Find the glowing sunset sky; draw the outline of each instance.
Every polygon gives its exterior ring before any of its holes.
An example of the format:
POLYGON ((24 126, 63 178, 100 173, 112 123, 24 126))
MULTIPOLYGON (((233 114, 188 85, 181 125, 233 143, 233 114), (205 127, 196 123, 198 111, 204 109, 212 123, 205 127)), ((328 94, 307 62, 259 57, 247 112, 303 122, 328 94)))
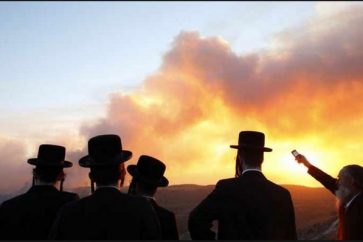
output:
MULTIPOLYGON (((166 3, 124 2, 89 2, 7 3, 0 3, 0 139, 0 192, 17 189, 31 180, 27 159, 35 156, 40 143, 52 143, 66 146, 68 159, 76 163, 81 156, 86 155, 87 139, 97 134, 116 133, 121 136, 125 148, 134 152, 134 158, 127 164, 133 164, 141 154, 153 155, 167 164, 166 175, 172 184, 213 184, 219 179, 233 176, 236 151, 229 148, 229 144, 237 144, 239 130, 260 130, 266 133, 266 146, 273 148, 273 152, 265 154, 263 170, 268 178, 279 184, 319 185, 294 160, 289 151, 296 149, 325 171, 335 176, 342 166, 354 163, 363 165, 363 106, 361 102, 363 94, 363 28, 363 3, 309 2, 272 3, 220 2, 172 2, 166 3)), ((69 172, 66 187, 88 185, 87 171, 76 164, 69 172)))

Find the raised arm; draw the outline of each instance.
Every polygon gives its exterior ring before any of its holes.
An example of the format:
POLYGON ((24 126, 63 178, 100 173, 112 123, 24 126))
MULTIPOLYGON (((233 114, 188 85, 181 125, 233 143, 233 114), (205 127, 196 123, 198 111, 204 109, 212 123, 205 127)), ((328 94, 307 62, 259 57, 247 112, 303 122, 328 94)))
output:
POLYGON ((299 154, 296 158, 297 162, 300 163, 304 164, 308 169, 308 173, 317 180, 326 188, 330 191, 335 195, 335 191, 337 190, 337 179, 336 179, 324 172, 318 168, 312 165, 303 155, 299 154))

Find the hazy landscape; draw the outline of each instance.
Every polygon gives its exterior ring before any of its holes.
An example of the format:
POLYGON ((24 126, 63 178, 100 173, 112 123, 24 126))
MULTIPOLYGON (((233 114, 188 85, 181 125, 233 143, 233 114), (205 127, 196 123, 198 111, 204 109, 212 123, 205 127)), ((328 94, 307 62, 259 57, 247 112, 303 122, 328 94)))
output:
MULTIPOLYGON (((316 240, 321 239, 334 239, 337 225, 337 218, 335 210, 335 197, 323 188, 315 188, 292 185, 284 185, 291 193, 295 208, 297 229, 298 229, 298 239, 316 240)), ((159 189, 156 198, 159 204, 175 212, 176 216, 179 233, 181 239, 190 239, 187 227, 187 221, 189 213, 214 187, 214 185, 203 186, 187 184, 189 185, 177 185, 159 189)), ((72 190, 77 193, 82 197, 88 195, 91 190, 87 187, 82 187, 72 190)), ((0 194, 0 202, 13 196, 12 194, 0 194)), ((21 188, 16 194, 26 191, 28 188, 28 184, 21 188)), ((127 190, 126 186, 123 190, 127 190)))

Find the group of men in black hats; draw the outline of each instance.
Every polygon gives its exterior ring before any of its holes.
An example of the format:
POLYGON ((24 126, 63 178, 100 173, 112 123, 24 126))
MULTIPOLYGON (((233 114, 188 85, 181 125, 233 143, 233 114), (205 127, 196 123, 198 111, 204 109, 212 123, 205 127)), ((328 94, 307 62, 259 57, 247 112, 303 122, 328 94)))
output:
POLYGON ((79 160, 79 166, 90 169, 89 176, 91 183, 92 195, 79 199, 77 194, 62 191, 64 177, 63 168, 71 167, 72 163, 65 160, 65 147, 47 144, 39 146, 38 157, 27 161, 34 166, 33 173, 33 186, 26 193, 6 201, 0 207, 0 239, 121 239, 169 239, 178 240, 178 235, 175 217, 173 213, 157 204, 153 197, 158 187, 167 186, 169 182, 164 176, 166 167, 161 161, 149 156, 142 155, 139 159, 137 165, 129 165, 128 170, 133 177, 133 185, 136 189, 128 194, 120 193, 120 188, 123 184, 126 173, 124 162, 132 158, 132 152, 122 149, 122 143, 120 137, 116 135, 100 135, 90 139, 88 143, 88 155, 79 160), (62 185, 58 191, 55 186, 59 180, 62 185))
MULTIPOLYGON (((2 203, 0 207, 0 239, 131 239, 164 239, 175 240, 179 239, 174 213, 158 205, 154 197, 158 187, 168 186, 169 182, 164 175, 166 167, 163 162, 153 157, 145 155, 140 156, 136 165, 128 165, 127 170, 132 177, 128 195, 119 191, 124 182, 126 171, 124 163, 132 157, 132 152, 123 149, 120 137, 116 135, 100 135, 90 139, 88 143, 88 155, 79 160, 79 166, 91 169, 89 175, 92 194, 80 199, 77 194, 62 191, 64 176, 63 168, 71 167, 72 163, 65 160, 65 148, 57 145, 40 145, 37 158, 27 160, 29 164, 35 165, 33 172, 33 186, 25 193, 2 203), (59 180, 61 189, 56 189, 56 185, 59 180)), ((239 135, 238 145, 230 145, 237 150, 236 169, 235 178, 220 180, 213 191, 190 213, 188 227, 192 239, 215 239, 216 235, 212 229, 213 221, 218 221, 217 239, 297 239, 296 232, 294 208, 289 191, 267 179, 263 174, 261 168, 264 158, 264 152, 271 152, 272 149, 265 147, 265 137, 263 133, 254 131, 242 131, 239 135)), ((309 167, 309 173, 339 197, 341 204, 339 234, 339 239, 363 239, 362 230, 363 220, 362 167, 356 165, 344 167, 336 180, 309 163, 304 156, 298 155, 297 161, 309 167)))

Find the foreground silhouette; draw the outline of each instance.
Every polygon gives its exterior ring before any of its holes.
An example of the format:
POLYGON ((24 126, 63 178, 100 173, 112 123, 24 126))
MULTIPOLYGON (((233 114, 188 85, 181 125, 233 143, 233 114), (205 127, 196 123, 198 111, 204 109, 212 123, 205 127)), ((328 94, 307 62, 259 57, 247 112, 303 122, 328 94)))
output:
POLYGON ((225 179, 218 182, 213 192, 209 195, 190 213, 188 226, 190 233, 192 239, 215 239, 215 234, 211 229, 213 220, 218 220, 218 239, 296 239, 296 230, 294 209, 289 191, 273 183, 265 178, 261 171, 261 167, 264 152, 270 152, 272 149, 264 147, 265 138, 263 133, 251 131, 242 131, 239 135, 238 145, 232 145, 231 148, 238 148, 236 164, 236 178, 225 179))
POLYGON ((340 171, 337 179, 332 177, 310 163, 303 155, 299 154, 296 158, 297 162, 304 164, 308 169, 308 173, 317 180, 336 196, 337 196, 338 206, 338 211, 339 223, 337 237, 340 240, 362 240, 363 238, 363 167, 356 165, 350 165, 343 167, 340 171))
POLYGON ((116 135, 102 135, 91 138, 88 143, 88 147, 89 155, 82 158, 79 162, 80 166, 90 168, 89 176, 92 183, 96 182, 96 189, 93 194, 75 202, 66 204, 61 210, 57 218, 50 234, 50 239, 83 239, 96 240, 101 239, 105 240, 110 239, 160 239, 161 235, 160 226, 156 215, 151 205, 145 198, 127 195, 120 192, 119 182, 124 180, 125 173, 124 162, 131 158, 133 152, 122 150, 121 139, 116 135))
POLYGON ((64 178, 63 168, 67 168, 72 166, 71 162, 65 161, 65 148, 60 146, 44 144, 39 147, 37 158, 28 159, 28 163, 36 166, 33 170, 33 186, 25 193, 4 202, 0 207, 0 239, 17 239, 22 240, 46 239, 52 225, 61 206, 68 202, 73 201, 78 199, 78 195, 73 193, 58 191, 55 186, 57 181, 61 181, 60 190, 62 189, 64 178))
POLYGON ((150 156, 142 155, 139 159, 136 165, 129 165, 127 169, 129 173, 133 178, 131 184, 129 188, 129 194, 140 195, 147 198, 153 207, 157 214, 160 222, 162 234, 162 239, 167 240, 178 240, 179 238, 177 228, 176 221, 174 213, 158 205, 154 197, 158 187, 164 187, 168 186, 169 182, 165 176, 164 178, 164 173, 166 168, 163 162, 150 156))

